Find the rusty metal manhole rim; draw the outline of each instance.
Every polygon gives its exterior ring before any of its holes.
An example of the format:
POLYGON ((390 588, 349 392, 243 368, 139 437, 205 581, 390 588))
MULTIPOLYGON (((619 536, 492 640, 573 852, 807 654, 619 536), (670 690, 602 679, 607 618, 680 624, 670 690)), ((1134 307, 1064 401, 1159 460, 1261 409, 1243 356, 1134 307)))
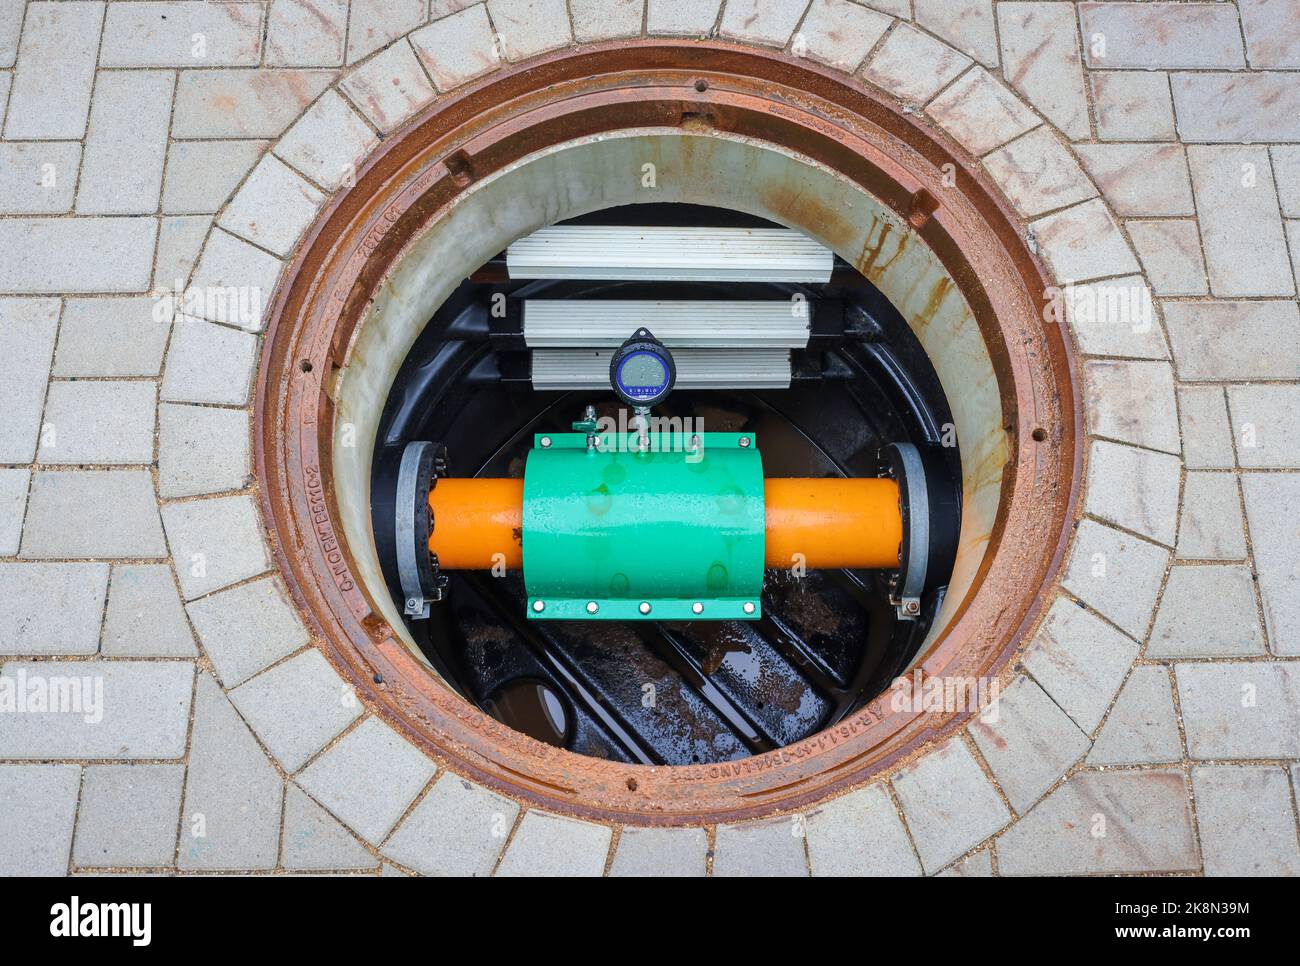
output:
POLYGON ((568 49, 501 70, 438 101, 385 141, 348 189, 335 197, 300 245, 275 294, 258 372, 254 442, 260 497, 276 561, 319 646, 377 712, 445 767, 510 796, 562 813, 635 824, 696 824, 752 818, 809 805, 871 778, 960 727, 971 713, 892 711, 879 698, 835 726, 785 748, 738 761, 694 766, 639 766, 591 759, 531 739, 491 719, 434 678, 395 635, 362 588, 339 532, 331 472, 332 404, 325 392, 374 290, 405 246, 477 180, 540 148, 611 130, 685 125, 747 136, 797 151, 849 178, 908 220, 942 261, 976 315, 997 374, 1013 456, 1004 474, 1001 509, 972 593, 920 664, 923 674, 973 676, 998 674, 1042 612, 1068 542, 1080 481, 1082 412, 1065 322, 1045 309, 1051 279, 1024 243, 1018 221, 983 174, 936 127, 855 81, 783 54, 721 43, 649 40, 568 49), (956 187, 944 187, 948 164, 956 174, 956 187))

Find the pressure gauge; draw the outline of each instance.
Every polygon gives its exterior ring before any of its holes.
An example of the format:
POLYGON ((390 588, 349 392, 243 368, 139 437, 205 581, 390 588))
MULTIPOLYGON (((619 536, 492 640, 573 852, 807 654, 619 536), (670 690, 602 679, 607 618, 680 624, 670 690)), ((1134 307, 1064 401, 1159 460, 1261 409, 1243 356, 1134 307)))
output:
POLYGON ((676 377, 675 365, 670 351, 645 328, 640 328, 616 350, 611 361, 610 377, 613 390, 624 403, 637 408, 649 408, 663 402, 672 391, 676 377))

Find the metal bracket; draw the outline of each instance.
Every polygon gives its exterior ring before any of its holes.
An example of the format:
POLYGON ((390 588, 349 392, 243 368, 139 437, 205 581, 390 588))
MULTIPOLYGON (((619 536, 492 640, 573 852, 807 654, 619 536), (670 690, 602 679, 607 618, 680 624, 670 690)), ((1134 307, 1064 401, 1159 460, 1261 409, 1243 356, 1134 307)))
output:
POLYGON ((898 481, 903 527, 903 537, 899 581, 891 593, 891 602, 895 607, 899 619, 916 620, 921 614, 921 595, 924 589, 929 565, 930 529, 929 494, 924 464, 916 446, 909 443, 894 443, 885 448, 890 461, 893 477, 898 481))
POLYGON ((446 473, 447 464, 445 447, 431 442, 416 441, 408 444, 403 452, 398 473, 394 506, 395 543, 399 578, 403 594, 403 614, 413 620, 429 619, 430 603, 442 600, 447 581, 446 576, 439 573, 437 559, 427 548, 434 523, 429 508, 429 492, 437 477, 446 473))

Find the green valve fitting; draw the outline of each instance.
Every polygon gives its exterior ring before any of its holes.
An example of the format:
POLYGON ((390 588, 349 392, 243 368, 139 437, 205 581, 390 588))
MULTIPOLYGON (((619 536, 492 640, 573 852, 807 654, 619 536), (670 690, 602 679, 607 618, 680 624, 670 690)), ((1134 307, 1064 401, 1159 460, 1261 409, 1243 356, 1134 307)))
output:
POLYGON ((764 482, 761 457, 753 433, 701 433, 684 442, 681 433, 623 434, 570 433, 537 435, 527 459, 523 485, 522 544, 524 579, 529 595, 528 616, 533 619, 694 620, 756 619, 759 615, 765 556, 764 482))

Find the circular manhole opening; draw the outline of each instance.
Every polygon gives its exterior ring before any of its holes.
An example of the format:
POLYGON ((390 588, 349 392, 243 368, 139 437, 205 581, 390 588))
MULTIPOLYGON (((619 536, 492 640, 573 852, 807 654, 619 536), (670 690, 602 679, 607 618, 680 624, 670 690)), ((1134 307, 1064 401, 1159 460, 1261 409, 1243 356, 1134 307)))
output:
POLYGON ((278 293, 259 378, 258 470, 282 568, 326 648, 389 719, 457 771, 553 809, 621 819, 688 822, 759 814, 812 802, 894 763, 975 710, 896 701, 888 686, 900 674, 978 683, 996 674, 1036 615, 1042 589, 1058 568, 1076 488, 1078 412, 1067 339, 1047 305, 1048 283, 1005 207, 934 131, 824 71, 778 56, 729 47, 651 42, 555 55, 496 77, 439 104, 391 140, 317 224, 278 293), (837 516, 836 483, 856 488, 845 504, 861 512, 867 485, 895 487, 868 515, 837 516), (740 252, 735 262, 706 251, 707 271, 684 257, 703 232, 740 252), (816 249, 825 271, 758 270, 816 249), (672 370, 677 388, 647 411, 637 395, 672 370), (610 357, 627 336, 629 366, 612 392, 610 357), (403 457, 424 444, 423 476, 403 478, 403 457), (656 354, 647 319, 658 325, 669 364, 656 354), (864 521, 887 518, 894 529, 867 536, 864 521), (662 240, 658 262, 645 256, 647 236, 662 240), (652 432, 627 412, 666 421, 652 432), (862 550, 873 543, 889 545, 892 560, 862 550))

